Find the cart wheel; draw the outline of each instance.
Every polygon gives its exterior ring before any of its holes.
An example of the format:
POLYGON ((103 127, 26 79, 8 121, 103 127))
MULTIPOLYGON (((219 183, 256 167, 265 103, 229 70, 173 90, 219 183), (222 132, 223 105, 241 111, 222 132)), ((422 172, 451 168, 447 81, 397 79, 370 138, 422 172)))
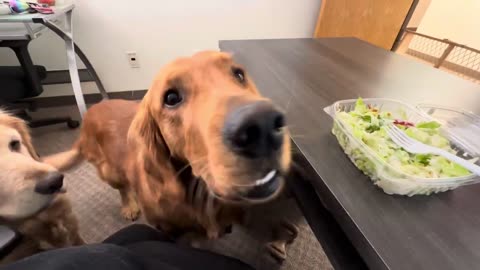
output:
POLYGON ((79 127, 80 126, 80 122, 75 120, 70 120, 67 122, 67 126, 71 129, 74 129, 79 127))

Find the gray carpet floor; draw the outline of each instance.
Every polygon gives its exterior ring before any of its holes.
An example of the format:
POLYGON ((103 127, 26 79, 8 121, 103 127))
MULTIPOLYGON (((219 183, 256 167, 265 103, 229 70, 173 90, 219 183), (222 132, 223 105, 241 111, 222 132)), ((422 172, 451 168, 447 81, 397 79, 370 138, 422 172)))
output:
MULTIPOLYGON (((280 203, 272 208, 265 209, 263 214, 274 216, 286 216, 297 224, 300 229, 298 237, 287 249, 288 259, 282 264, 278 264, 266 251, 258 236, 241 227, 235 227, 232 233, 221 239, 207 243, 202 247, 210 250, 230 256, 238 258, 260 270, 268 270, 272 269, 289 270, 333 269, 324 252, 292 199, 280 203)), ((101 181, 96 174, 95 170, 88 162, 66 174, 65 182, 67 193, 71 200, 76 214, 79 219, 82 237, 89 243, 95 243, 101 241, 114 232, 130 224, 120 216, 120 201, 117 192, 101 181)), ((40 155, 48 155, 68 149, 75 140, 78 134, 78 130, 70 130, 64 124, 60 125, 32 129, 34 143, 40 155)), ((74 106, 64 106, 66 107, 43 108, 31 115, 35 118, 69 115, 78 119, 78 114, 74 106)))

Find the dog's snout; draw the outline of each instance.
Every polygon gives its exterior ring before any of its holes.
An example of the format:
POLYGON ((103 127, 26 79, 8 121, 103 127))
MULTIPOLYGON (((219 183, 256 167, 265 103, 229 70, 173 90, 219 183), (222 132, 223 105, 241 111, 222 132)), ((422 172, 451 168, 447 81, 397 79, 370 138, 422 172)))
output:
POLYGON ((271 103, 264 101, 258 101, 237 108, 228 114, 226 120, 224 130, 224 138, 228 146, 236 152, 244 156, 252 158, 265 157, 270 155, 279 149, 283 142, 283 128, 285 125, 285 118, 283 114, 274 107, 271 103))
POLYGON ((35 186, 35 192, 45 195, 53 194, 61 189, 63 185, 63 178, 64 178, 63 174, 61 174, 57 172, 53 173, 50 173, 43 179, 37 182, 35 186))

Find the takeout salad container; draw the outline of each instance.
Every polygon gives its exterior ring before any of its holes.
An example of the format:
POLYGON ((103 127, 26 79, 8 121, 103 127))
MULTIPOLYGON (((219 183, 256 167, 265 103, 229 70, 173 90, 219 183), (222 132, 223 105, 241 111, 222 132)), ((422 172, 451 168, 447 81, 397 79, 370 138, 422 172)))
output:
MULTIPOLYGON (((357 99, 346 100, 338 101, 323 110, 332 117, 334 121, 332 132, 336 137, 341 147, 353 163, 372 180, 374 184, 381 188, 386 194, 395 194, 411 196, 419 194, 427 195, 454 189, 460 186, 475 183, 480 181, 474 174, 460 177, 438 178, 424 178, 406 173, 399 168, 393 166, 381 159, 379 155, 362 141, 354 136, 349 125, 341 121, 337 114, 343 111, 348 112, 354 110, 357 99)), ((395 119, 408 121, 414 123, 436 120, 427 114, 418 110, 411 106, 400 101, 388 99, 376 98, 363 99, 365 104, 377 108, 381 111, 389 111, 395 119)), ((463 154, 462 158, 469 157, 476 157, 475 152, 465 148, 465 144, 459 141, 459 136, 452 136, 452 132, 448 130, 447 126, 442 126, 440 131, 450 142, 453 149, 457 152, 463 154)))
POLYGON ((441 124, 450 135, 450 136, 455 137, 458 143, 461 144, 464 149, 469 149, 471 155, 480 156, 480 117, 471 112, 460 109, 432 104, 419 104, 415 107, 423 112, 424 112, 441 124))

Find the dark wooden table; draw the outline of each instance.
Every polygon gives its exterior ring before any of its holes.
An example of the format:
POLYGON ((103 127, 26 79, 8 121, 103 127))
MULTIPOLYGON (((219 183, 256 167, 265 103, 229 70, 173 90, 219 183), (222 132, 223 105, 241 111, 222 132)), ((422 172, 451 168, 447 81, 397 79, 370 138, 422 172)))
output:
POLYGON ((388 195, 372 184, 348 159, 331 133, 332 120, 322 109, 338 100, 362 97, 381 97, 399 99, 413 104, 428 103, 458 107, 480 114, 480 86, 402 56, 389 52, 352 38, 334 38, 329 39, 292 39, 276 40, 220 41, 222 51, 233 52, 236 60, 245 67, 255 81, 261 93, 270 98, 286 111, 292 138, 305 162, 306 170, 311 170, 314 175, 308 179, 315 191, 294 187, 306 184, 299 180, 297 184, 293 183, 293 190, 308 221, 334 265, 349 268, 393 269, 480 269, 480 184, 462 187, 450 192, 429 196, 402 197, 388 195), (341 231, 355 248, 339 255, 334 253, 336 245, 344 245, 340 241, 336 244, 333 236, 341 231), (363 260, 347 257, 355 256, 356 251, 363 260), (327 220, 330 214, 338 225, 327 220))

